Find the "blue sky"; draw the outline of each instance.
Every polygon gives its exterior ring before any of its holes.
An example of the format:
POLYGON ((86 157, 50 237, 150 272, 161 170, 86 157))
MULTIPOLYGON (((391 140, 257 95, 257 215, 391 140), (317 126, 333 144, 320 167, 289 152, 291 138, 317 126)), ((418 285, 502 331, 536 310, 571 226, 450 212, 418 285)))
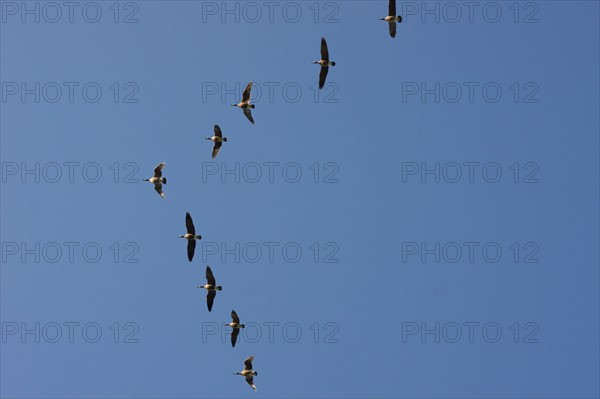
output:
POLYGON ((0 48, 2 189, 0 194, 2 223, 0 396, 17 398, 84 397, 312 397, 317 398, 362 397, 598 397, 599 350, 599 160, 599 4, 593 1, 477 2, 471 16, 462 2, 398 2, 398 11, 405 17, 394 40, 386 32, 386 1, 277 2, 273 4, 199 1, 76 2, 71 11, 61 3, 1 2, 0 48), (320 37, 326 36, 333 62, 324 91, 316 92, 320 37), (183 240, 185 211, 190 211, 202 240, 190 264, 183 240), (201 285, 207 263, 223 288, 209 314, 201 285), (254 126, 234 107, 248 81, 255 81, 254 126), (248 326, 233 349, 222 327, 233 308, 248 326), (144 179, 163 160, 166 200, 161 199, 144 179), (254 355, 256 394, 236 373, 248 355, 254 355), (213 162, 208 141, 215 123, 229 139, 213 162))

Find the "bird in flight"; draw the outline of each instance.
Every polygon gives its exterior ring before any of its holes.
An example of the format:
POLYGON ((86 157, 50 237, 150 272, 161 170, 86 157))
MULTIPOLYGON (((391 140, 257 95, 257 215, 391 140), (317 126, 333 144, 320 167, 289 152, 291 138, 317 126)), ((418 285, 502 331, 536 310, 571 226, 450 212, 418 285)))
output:
POLYGON ((212 309, 217 290, 222 290, 222 287, 216 285, 216 281, 211 269, 210 266, 207 266, 206 271, 206 276, 207 284, 203 285, 198 285, 197 288, 203 288, 207 290, 207 306, 210 313, 212 309))
POLYGON ((210 137, 206 137, 206 140, 210 140, 214 142, 214 144, 212 152, 212 159, 216 159, 215 158, 218 154, 221 148, 223 142, 227 142, 227 137, 222 137, 222 132, 219 126, 215 124, 214 127, 214 136, 210 137))
POLYGON ((162 177, 162 170, 166 164, 167 163, 163 162, 156 166, 154 170, 154 175, 152 178, 148 179, 143 179, 144 181, 148 181, 154 184, 154 187, 157 193, 163 198, 165 198, 165 196, 163 192, 162 193, 162 188, 163 184, 166 184, 167 182, 166 178, 162 177))
POLYGON ((189 212, 186 212, 186 229, 187 233, 184 235, 180 235, 179 238, 183 238, 188 240, 187 249, 188 258, 191 263, 194 255, 196 244, 196 240, 200 240, 203 236, 195 234, 195 229, 192 218, 189 212))
POLYGON ((330 66, 334 66, 337 64, 334 62, 329 60, 329 54, 326 40, 323 36, 321 39, 321 60, 317 61, 313 61, 313 64, 317 64, 321 65, 321 68, 319 78, 319 89, 323 88, 325 84, 328 71, 330 66))
POLYGON ((244 89, 241 102, 237 104, 233 104, 231 105, 242 109, 244 114, 253 125, 255 123, 250 110, 255 108, 255 104, 250 104, 251 98, 251 94, 252 82, 249 82, 245 89, 244 89))
POLYGON ((383 20, 389 23, 389 32, 391 37, 395 39, 396 33, 397 23, 401 23, 403 19, 400 15, 396 16, 396 0, 389 0, 388 15, 384 18, 380 18, 380 20, 383 20))
POLYGON ((253 376, 257 376, 258 374, 257 372, 252 370, 252 361, 254 360, 254 356, 249 356, 244 362, 245 367, 243 371, 241 372, 233 373, 236 375, 241 375, 245 377, 247 383, 256 391, 256 387, 253 382, 253 376))
POLYGON ((235 346, 240 330, 240 328, 245 328, 245 324, 240 324, 240 320, 235 310, 232 310, 231 314, 232 322, 224 325, 232 327, 233 331, 232 330, 231 341, 232 347, 236 347, 235 346))

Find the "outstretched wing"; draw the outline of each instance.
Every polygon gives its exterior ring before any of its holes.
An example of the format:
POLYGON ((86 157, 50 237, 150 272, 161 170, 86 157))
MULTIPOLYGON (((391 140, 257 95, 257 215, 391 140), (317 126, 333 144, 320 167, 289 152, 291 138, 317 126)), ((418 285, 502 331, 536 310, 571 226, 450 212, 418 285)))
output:
POLYGON ((208 265, 206 269, 206 277, 208 284, 215 286, 216 285, 216 281, 211 269, 208 265))
POLYGON ((222 145, 222 142, 215 142, 213 147, 212 154, 212 159, 216 159, 215 158, 218 154, 222 145))
POLYGON ((243 112, 244 114, 251 123, 253 124, 255 123, 251 113, 251 109, 249 108, 243 108, 243 112))
POLYGON ((222 137, 222 132, 219 126, 218 125, 214 125, 214 133, 216 137, 222 137))
POLYGON ((395 38, 397 29, 397 23, 395 22, 389 22, 389 32, 391 37, 394 38, 395 38))
POLYGON ((155 191, 163 198, 165 198, 165 196, 163 192, 162 191, 162 183, 155 183, 154 186, 155 191))
POLYGON ((327 43, 325 38, 323 36, 321 39, 321 59, 327 61, 329 60, 329 55, 327 43))
POLYGON ((237 314, 234 310, 232 310, 231 315, 232 320, 234 323, 238 323, 239 325, 240 321, 240 320, 237 314))
POLYGON ((161 176, 162 178, 162 169, 166 164, 167 163, 163 162, 156 166, 156 167, 154 170, 154 177, 160 178, 161 176))
POLYGON ((234 328, 232 332, 231 339, 231 340, 232 347, 236 347, 235 346, 239 332, 240 331, 239 328, 234 328))
POLYGON ((242 98, 242 102, 246 102, 250 101, 251 95, 252 82, 249 82, 245 89, 244 89, 242 98))
POLYGON ((187 251, 188 259, 191 263, 193 258, 196 246, 196 241, 194 240, 188 240, 187 249, 187 251))
POLYGON ((216 295, 216 291, 208 291, 207 296, 207 303, 208 311, 210 312, 212 309, 214 301, 214 299, 216 295))
POLYGON ((189 212, 186 212, 186 230, 188 234, 194 234, 195 236, 195 228, 192 219, 191 214, 190 216, 189 212))
POLYGON ((396 16, 396 0, 389 0, 389 7, 388 16, 396 16))
POLYGON ((256 391, 256 387, 253 383, 253 376, 251 375, 249 375, 245 377, 247 383, 256 391))
POLYGON ((254 356, 250 356, 244 361, 245 369, 246 370, 252 370, 252 361, 254 360, 254 356))
POLYGON ((329 67, 325 66, 322 66, 320 71, 319 80, 319 89, 321 89, 324 87, 326 80, 327 75, 328 73, 329 67))

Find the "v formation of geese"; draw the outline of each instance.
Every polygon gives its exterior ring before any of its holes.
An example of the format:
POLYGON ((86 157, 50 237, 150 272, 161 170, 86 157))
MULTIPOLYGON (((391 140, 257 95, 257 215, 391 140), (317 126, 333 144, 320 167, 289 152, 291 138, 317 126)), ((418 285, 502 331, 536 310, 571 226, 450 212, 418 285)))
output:
MULTIPOLYGON (((320 50, 322 59, 312 62, 321 66, 319 77, 319 89, 324 88, 330 67, 336 66, 336 62, 330 60, 328 47, 326 39, 322 36, 320 50)), ((187 255, 189 262, 192 262, 196 247, 196 241, 202 239, 201 235, 196 234, 195 227, 190 213, 186 212, 185 220, 186 234, 178 237, 187 240, 187 255)), ((206 266, 206 284, 196 286, 207 291, 206 299, 208 311, 211 312, 217 292, 222 290, 222 286, 217 285, 215 277, 211 268, 206 266)), ((255 108, 255 104, 251 104, 251 92, 253 82, 249 82, 242 93, 242 99, 239 103, 231 105, 242 109, 244 115, 251 123, 255 124, 251 110, 255 108)), ((396 14, 396 0, 389 0, 388 15, 379 19, 388 22, 390 35, 393 39, 396 35, 397 23, 402 23, 402 17, 396 14)), ((166 198, 162 190, 168 180, 161 175, 166 163, 162 162, 155 167, 153 177, 143 180, 153 183, 155 190, 162 198, 166 198)), ((244 360, 244 370, 233 374, 243 376, 248 384, 256 391, 256 387, 253 381, 253 377, 259 374, 253 370, 252 362, 255 356, 250 356, 244 360)), ((216 158, 224 142, 227 142, 227 137, 223 137, 220 125, 214 124, 214 136, 205 138, 213 142, 212 159, 216 158)), ((236 311, 232 309, 231 314, 232 323, 223 324, 232 328, 231 339, 231 346, 235 347, 240 330, 246 327, 240 323, 240 319, 236 311)))

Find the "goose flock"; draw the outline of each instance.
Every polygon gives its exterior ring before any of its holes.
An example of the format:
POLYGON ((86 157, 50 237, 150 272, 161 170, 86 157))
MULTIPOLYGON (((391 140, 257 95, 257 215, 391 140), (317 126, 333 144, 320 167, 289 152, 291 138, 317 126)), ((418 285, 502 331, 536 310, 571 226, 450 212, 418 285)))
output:
MULTIPOLYGON (((320 48, 321 59, 312 63, 320 65, 319 81, 319 89, 323 89, 330 68, 337 64, 330 60, 328 47, 326 39, 322 36, 320 48)), ((196 234, 195 227, 190 213, 186 212, 185 220, 186 234, 178 237, 187 240, 187 255, 190 263, 193 259, 196 247, 196 241, 202 239, 201 235, 196 234)), ((217 285, 215 277, 211 268, 206 266, 206 284, 196 286, 207 290, 206 298, 208 311, 211 312, 217 292, 222 290, 222 286, 217 285)), ((256 108, 251 102, 251 93, 253 81, 247 84, 242 94, 242 100, 233 106, 241 108, 246 118, 254 125, 255 123, 251 110, 256 108)), ((402 17, 396 14, 396 0, 389 0, 388 16, 379 19, 389 23, 389 34, 393 39, 396 35, 396 24, 402 22, 402 17)), ((166 198, 162 190, 168 180, 161 175, 166 163, 162 161, 154 170, 153 178, 142 180, 152 182, 155 190, 162 198, 166 198)), ((244 360, 244 370, 233 374, 243 376, 248 384, 256 391, 256 387, 253 381, 253 377, 259 374, 253 370, 252 362, 255 356, 250 356, 244 360)), ((205 138, 213 142, 212 160, 218 155, 223 143, 227 141, 227 137, 223 137, 220 125, 214 124, 214 136, 205 138)), ((240 330, 246 326, 240 323, 240 319, 236 311, 232 309, 231 314, 232 323, 223 324, 232 328, 231 339, 231 346, 235 347, 240 330)))

